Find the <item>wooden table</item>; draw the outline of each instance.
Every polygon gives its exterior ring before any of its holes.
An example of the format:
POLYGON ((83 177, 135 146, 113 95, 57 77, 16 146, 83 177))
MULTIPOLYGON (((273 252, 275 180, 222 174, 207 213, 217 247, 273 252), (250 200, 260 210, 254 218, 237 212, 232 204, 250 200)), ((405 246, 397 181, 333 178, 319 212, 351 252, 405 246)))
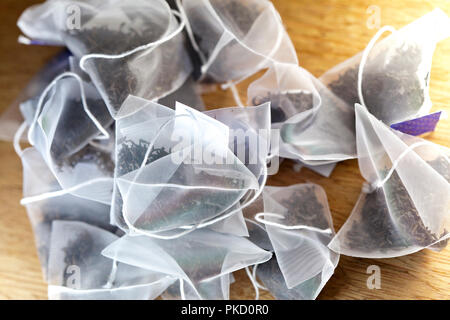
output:
MULTIPOLYGON (((399 28, 437 7, 450 14, 450 1, 442 0, 429 1, 411 0, 275 0, 275 4, 295 45, 301 65, 317 76, 336 64, 362 50, 377 30, 367 28, 366 23, 369 16, 366 11, 369 6, 376 5, 381 9, 381 25, 387 24, 399 28)), ((354 258, 342 256, 333 276, 321 293, 319 299, 450 299, 450 246, 443 251, 439 253, 426 250, 405 257, 379 260, 354 258), (381 290, 369 290, 366 285, 367 277, 367 267, 374 264, 381 267, 381 290)), ((24 208, 19 205, 22 191, 22 167, 10 143, 0 142, 0 299, 46 299, 46 285, 43 281, 34 245, 32 232, 24 208)), ((17 44, 18 30, 16 22, 21 12, 28 6, 36 2, 32 0, 1 0, 0 5, 0 102, 0 110, 6 109, 27 82, 58 49, 41 47, 27 47, 17 44)), ((328 180, 306 169, 296 172, 292 169, 292 163, 286 161, 282 166, 280 172, 268 181, 273 185, 287 185, 307 181, 318 183, 326 190, 336 229, 340 228, 348 216, 359 195, 362 180, 355 160, 339 164, 328 180)), ((433 110, 450 109, 447 105, 450 95, 450 39, 438 45, 434 56, 431 78, 431 96, 434 104, 433 110)), ((233 299, 253 299, 254 292, 244 272, 238 272, 230 293, 233 299)), ((448 119, 440 122, 436 131, 427 137, 431 141, 450 147, 450 125, 448 119)), ((219 92, 205 96, 208 107, 234 105, 230 92, 219 92)), ((238 87, 244 98, 247 82, 238 87)), ((262 293, 262 299, 272 298, 269 293, 262 293)))

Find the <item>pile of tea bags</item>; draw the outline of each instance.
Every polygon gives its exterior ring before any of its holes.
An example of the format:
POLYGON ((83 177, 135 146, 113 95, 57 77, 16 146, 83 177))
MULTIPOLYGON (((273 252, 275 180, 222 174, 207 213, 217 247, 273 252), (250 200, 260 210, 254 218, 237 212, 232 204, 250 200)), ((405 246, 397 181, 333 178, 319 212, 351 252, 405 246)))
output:
POLYGON ((292 43, 274 6, 267 0, 177 0, 170 5, 163 0, 142 1, 110 0, 50 0, 27 9, 18 20, 22 43, 65 46, 65 51, 44 67, 1 119, 1 137, 12 139, 23 164, 23 198, 33 230, 43 273, 49 287, 50 299, 229 299, 235 271, 245 269, 258 297, 260 290, 267 290, 277 299, 315 299, 333 274, 341 254, 363 257, 392 257, 408 254, 424 248, 442 249, 450 236, 450 170, 448 149, 392 129, 388 126, 426 116, 432 106, 427 89, 434 45, 450 35, 450 19, 438 9, 375 44, 376 37, 363 52, 317 78, 300 66, 292 43), (361 173, 367 181, 348 221, 336 235, 325 191, 318 184, 306 183, 282 187, 266 186, 269 162, 275 157, 287 158, 329 177, 337 162, 358 157, 361 173), (233 90, 238 106, 205 111, 199 87, 213 83, 233 90), (249 85, 247 107, 239 98, 234 85, 262 70, 266 73, 249 85), (19 142, 28 142, 31 146, 23 151, 19 142))

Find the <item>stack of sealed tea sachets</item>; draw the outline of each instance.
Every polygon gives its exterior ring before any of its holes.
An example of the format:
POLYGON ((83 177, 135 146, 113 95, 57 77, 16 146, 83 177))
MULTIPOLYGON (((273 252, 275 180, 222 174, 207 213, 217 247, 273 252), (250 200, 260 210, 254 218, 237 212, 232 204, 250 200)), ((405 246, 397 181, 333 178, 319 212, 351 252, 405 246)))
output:
POLYGON ((393 128, 426 125, 431 103, 428 92, 431 60, 436 43, 450 36, 450 19, 438 9, 397 31, 384 26, 363 51, 317 78, 299 64, 295 49, 273 4, 266 0, 179 0, 168 3, 164 0, 83 0, 50 0, 25 10, 18 22, 21 43, 31 45, 56 45, 66 48, 39 72, 1 119, 0 137, 12 140, 23 165, 23 199, 33 230, 43 275, 49 286, 50 299, 229 299, 234 272, 244 268, 257 294, 265 289, 278 299, 315 299, 332 276, 342 254, 360 257, 383 258, 409 254, 427 247, 436 251, 445 247, 450 236, 450 150, 393 128), (282 187, 266 186, 274 157, 288 158, 327 177, 339 161, 356 158, 366 183, 348 220, 336 234, 324 188, 311 182, 282 187), (200 94, 202 85, 218 84, 234 93, 237 107, 207 110, 200 94), (241 101, 235 85, 264 69, 265 73, 249 85, 247 104, 241 101), (376 42, 386 30, 393 34, 376 42), (22 150, 21 142, 28 142, 31 146, 22 150))

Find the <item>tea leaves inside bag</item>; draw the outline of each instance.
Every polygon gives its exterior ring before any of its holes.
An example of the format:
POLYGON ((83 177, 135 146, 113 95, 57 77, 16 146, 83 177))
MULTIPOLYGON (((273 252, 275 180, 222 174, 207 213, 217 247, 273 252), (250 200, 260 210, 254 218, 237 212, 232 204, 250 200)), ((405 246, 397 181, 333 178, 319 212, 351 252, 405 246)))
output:
MULTIPOLYGON (((374 56, 370 56, 364 68, 362 83, 362 91, 365 104, 370 112, 376 117, 389 124, 397 122, 401 120, 398 109, 393 111, 394 108, 400 108, 404 116, 416 113, 423 104, 425 100, 424 91, 428 84, 429 72, 424 79, 420 79, 418 71, 419 67, 422 62, 422 56, 420 47, 415 44, 411 44, 405 48, 397 48, 392 55, 388 56, 389 50, 383 50, 374 56)), ((334 81, 328 84, 328 87, 339 97, 352 106, 356 103, 361 103, 357 91, 357 84, 359 64, 348 69, 334 81)))
POLYGON ((286 286, 286 282, 280 269, 277 262, 276 257, 272 257, 272 259, 265 263, 258 265, 256 274, 261 281, 269 290, 274 297, 279 300, 314 300, 320 291, 321 283, 321 274, 319 274, 291 289, 286 286))
POLYGON ((271 119, 272 123, 282 122, 286 120, 289 115, 286 115, 286 111, 295 109, 295 113, 300 113, 309 110, 313 108, 313 94, 301 91, 300 92, 270 93, 263 97, 255 97, 252 99, 253 105, 259 105, 267 102, 271 102, 271 119))

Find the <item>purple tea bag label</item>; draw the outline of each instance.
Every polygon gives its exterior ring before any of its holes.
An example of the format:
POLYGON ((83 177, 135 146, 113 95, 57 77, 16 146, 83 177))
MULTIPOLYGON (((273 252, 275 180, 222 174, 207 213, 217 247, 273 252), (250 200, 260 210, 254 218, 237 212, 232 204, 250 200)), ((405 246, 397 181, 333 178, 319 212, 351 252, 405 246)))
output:
POLYGON ((395 129, 404 133, 415 136, 434 131, 437 124, 440 118, 442 111, 441 111, 430 114, 410 120, 405 121, 397 123, 391 125, 391 128, 395 129))
POLYGON ((22 35, 21 34, 18 38, 18 43, 26 45, 48 46, 62 46, 60 43, 42 40, 30 39, 22 35))

